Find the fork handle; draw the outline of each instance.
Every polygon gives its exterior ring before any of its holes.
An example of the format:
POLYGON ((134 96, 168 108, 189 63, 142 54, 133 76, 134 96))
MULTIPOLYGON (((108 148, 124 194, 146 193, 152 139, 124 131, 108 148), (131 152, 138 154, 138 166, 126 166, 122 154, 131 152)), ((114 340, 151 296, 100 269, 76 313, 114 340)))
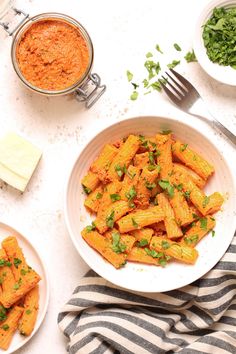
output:
POLYGON ((236 136, 230 131, 222 124, 215 118, 213 117, 209 111, 208 112, 208 117, 210 116, 210 118, 207 118, 203 116, 205 115, 194 114, 196 113, 190 113, 193 115, 201 119, 206 122, 211 123, 211 124, 213 128, 217 128, 219 130, 235 145, 236 145, 236 136))
POLYGON ((214 118, 213 117, 212 122, 213 126, 217 128, 224 133, 224 135, 228 137, 235 146, 236 144, 236 136, 223 125, 217 120, 214 118))

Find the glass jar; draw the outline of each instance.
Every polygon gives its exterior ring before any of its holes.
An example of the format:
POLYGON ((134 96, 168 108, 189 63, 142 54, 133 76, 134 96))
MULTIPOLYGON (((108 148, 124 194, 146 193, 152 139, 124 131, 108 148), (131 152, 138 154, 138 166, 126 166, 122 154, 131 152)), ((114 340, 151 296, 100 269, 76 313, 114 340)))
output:
POLYGON ((98 74, 91 73, 94 59, 94 51, 91 39, 88 33, 82 25, 78 21, 71 17, 60 13, 45 13, 39 14, 33 17, 29 17, 29 15, 18 9, 12 8, 15 14, 19 16, 20 22, 11 30, 8 23, 0 22, 0 24, 7 32, 13 38, 11 50, 11 58, 14 69, 17 75, 24 85, 35 92, 43 95, 52 96, 56 96, 65 95, 74 92, 76 100, 85 102, 87 108, 90 108, 100 97, 106 89, 106 85, 101 85, 101 80, 98 74), (79 79, 72 85, 63 89, 57 90, 47 90, 35 86, 26 79, 22 73, 18 64, 17 55, 17 48, 23 36, 32 25, 40 21, 44 21, 47 20, 55 20, 64 22, 78 30, 78 31, 82 36, 87 46, 89 55, 88 64, 85 71, 79 79))

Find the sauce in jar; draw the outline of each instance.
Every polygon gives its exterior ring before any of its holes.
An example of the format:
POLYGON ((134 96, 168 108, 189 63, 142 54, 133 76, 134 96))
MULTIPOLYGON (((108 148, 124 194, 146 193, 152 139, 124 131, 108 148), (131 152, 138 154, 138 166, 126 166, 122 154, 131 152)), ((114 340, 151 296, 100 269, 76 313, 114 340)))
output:
POLYGON ((29 83, 39 88, 50 91, 56 91, 63 90, 73 85, 80 80, 88 68, 90 59, 89 54, 89 50, 86 41, 80 31, 80 30, 69 23, 62 20, 54 19, 45 19, 32 24, 21 37, 16 49, 16 57, 19 68, 22 74, 29 83))

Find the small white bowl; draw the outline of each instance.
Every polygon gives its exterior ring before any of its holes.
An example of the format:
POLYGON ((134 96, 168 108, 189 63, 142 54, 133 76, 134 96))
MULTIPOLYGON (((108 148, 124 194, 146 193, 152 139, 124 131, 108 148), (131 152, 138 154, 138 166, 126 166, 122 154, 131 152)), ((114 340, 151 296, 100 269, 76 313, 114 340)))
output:
POLYGON ((98 134, 89 142, 78 156, 71 169, 67 185, 65 205, 65 216, 69 233, 76 249, 87 264, 102 277, 117 285, 131 290, 145 292, 160 292, 172 290, 186 285, 201 277, 215 265, 227 250, 235 231, 236 225, 236 219, 234 214, 236 210, 236 190, 233 177, 228 165, 222 154, 212 142, 204 135, 192 127, 175 119, 149 116, 150 117, 139 117, 128 119, 112 125, 98 134), (154 266, 128 262, 124 267, 118 270, 106 261, 85 242, 81 235, 81 230, 94 219, 83 206, 85 197, 80 183, 92 163, 106 143, 113 142, 132 133, 152 136, 161 130, 171 129, 174 135, 200 153, 215 166, 216 172, 207 184, 206 193, 211 194, 217 190, 227 197, 224 203, 222 212, 218 212, 216 216, 215 238, 208 234, 197 246, 199 253, 199 258, 194 266, 173 262, 164 268, 154 266))
POLYGON ((204 25, 211 16, 215 7, 222 7, 227 8, 236 7, 236 0, 213 0, 206 5, 202 11, 198 19, 195 32, 194 41, 194 45, 193 45, 195 53, 199 63, 202 67, 210 76, 218 81, 229 85, 236 86, 236 70, 229 66, 225 66, 214 63, 208 58, 205 46, 202 38, 203 28, 204 25))

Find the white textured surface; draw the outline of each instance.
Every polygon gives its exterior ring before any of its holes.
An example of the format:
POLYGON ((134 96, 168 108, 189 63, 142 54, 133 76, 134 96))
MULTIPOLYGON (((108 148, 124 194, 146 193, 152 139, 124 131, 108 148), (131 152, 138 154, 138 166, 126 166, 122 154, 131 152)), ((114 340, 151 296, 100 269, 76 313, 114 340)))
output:
MULTIPOLYGON (((191 118, 175 108, 164 95, 154 92, 149 95, 140 97, 135 103, 128 100, 131 90, 127 82, 125 73, 127 69, 138 74, 142 69, 146 53, 154 48, 157 42, 162 48, 168 61, 178 58, 179 53, 172 49, 172 44, 176 42, 180 44, 184 53, 191 48, 195 25, 198 15, 205 4, 206 0, 181 0, 177 1, 153 0, 148 1, 122 0, 116 2, 108 0, 49 0, 18 0, 18 7, 28 11, 33 15, 41 12, 52 11, 64 12, 77 18, 86 28, 90 34, 94 43, 95 52, 94 71, 101 75, 103 82, 107 84, 107 92, 97 104, 89 111, 70 97, 46 98, 32 93, 23 87, 16 76, 11 65, 10 56, 11 40, 0 29, 0 51, 1 69, 0 82, 1 134, 10 130, 23 134, 43 150, 43 157, 35 174, 26 191, 23 195, 10 188, 3 185, 0 191, 0 219, 25 232, 46 259, 51 285, 51 296, 48 313, 44 324, 36 335, 18 354, 42 354, 42 348, 47 348, 47 352, 61 354, 66 352, 65 341, 56 326, 57 314, 88 267, 78 255, 71 242, 65 226, 63 214, 63 195, 66 178, 71 164, 75 157, 94 132, 111 123, 129 117, 148 114, 153 115, 166 115, 186 119, 209 135, 228 159, 235 160, 235 152, 230 145, 206 124, 191 118)), ((197 63, 186 64, 184 60, 179 70, 194 83, 204 97, 209 107, 217 117, 236 133, 235 88, 225 86, 208 77, 197 63)), ((143 79, 144 71, 140 74, 143 79)))

